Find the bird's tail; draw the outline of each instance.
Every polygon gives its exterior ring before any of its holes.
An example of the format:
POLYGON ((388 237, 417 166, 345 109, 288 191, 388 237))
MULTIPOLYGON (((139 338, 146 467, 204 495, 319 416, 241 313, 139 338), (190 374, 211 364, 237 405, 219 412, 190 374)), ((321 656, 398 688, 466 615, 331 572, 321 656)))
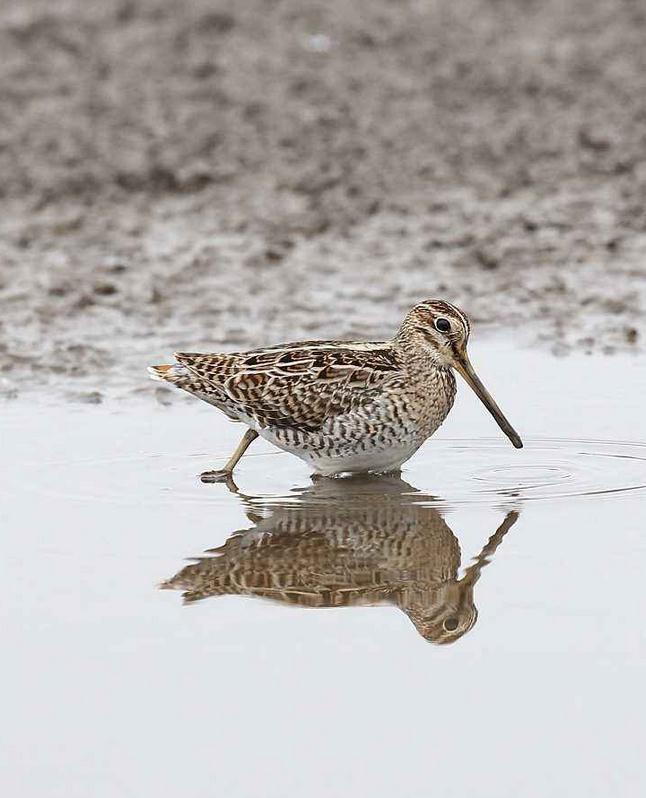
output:
POLYGON ((151 379, 158 381, 167 382, 177 385, 182 382, 185 378, 189 376, 189 371, 185 366, 178 364, 166 365, 148 366, 148 371, 151 379))
POLYGON ((191 603, 209 597, 225 595, 233 591, 227 588, 226 579, 226 572, 216 558, 200 558, 196 562, 186 566, 171 578, 162 582, 159 586, 160 589, 169 590, 173 589, 183 591, 182 596, 185 603, 191 603))

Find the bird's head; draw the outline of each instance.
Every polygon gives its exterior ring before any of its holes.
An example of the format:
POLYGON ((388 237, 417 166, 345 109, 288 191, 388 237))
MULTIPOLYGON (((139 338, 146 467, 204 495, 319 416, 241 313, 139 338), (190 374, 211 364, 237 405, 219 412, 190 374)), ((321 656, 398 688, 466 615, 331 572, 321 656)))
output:
POLYGON ((406 316, 399 333, 399 338, 410 341, 417 349, 421 349, 438 366, 445 368, 452 368, 459 372, 483 403, 494 418, 501 429, 516 448, 522 448, 522 441, 477 375, 470 362, 467 352, 467 345, 471 329, 469 320, 465 313, 447 302, 440 300, 427 300, 416 305, 406 316))

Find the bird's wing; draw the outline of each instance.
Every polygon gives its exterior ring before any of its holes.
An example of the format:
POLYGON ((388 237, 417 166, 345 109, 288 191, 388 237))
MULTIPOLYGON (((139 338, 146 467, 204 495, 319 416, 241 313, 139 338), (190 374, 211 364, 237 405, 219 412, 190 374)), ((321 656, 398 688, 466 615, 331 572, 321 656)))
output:
POLYGON ((301 342, 285 346, 231 354, 202 354, 176 353, 175 358, 208 390, 212 391, 220 403, 256 419, 262 426, 285 426, 307 430, 317 430, 328 417, 348 412, 379 394, 387 384, 394 386, 405 381, 402 368, 391 348, 386 343, 301 342))

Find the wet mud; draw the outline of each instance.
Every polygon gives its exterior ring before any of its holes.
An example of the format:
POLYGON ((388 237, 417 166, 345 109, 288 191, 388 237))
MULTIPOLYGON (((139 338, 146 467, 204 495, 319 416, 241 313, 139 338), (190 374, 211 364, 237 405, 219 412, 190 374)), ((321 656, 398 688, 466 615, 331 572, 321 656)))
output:
POLYGON ((558 352, 640 350, 646 278, 646 12, 640 3, 457 0, 451 3, 239 2, 132 0, 46 3, 26 0, 4 3, 0 12, 0 174, 0 390, 10 397, 27 385, 97 403, 108 385, 127 392, 148 389, 142 367, 171 350, 242 348, 304 337, 385 337, 396 327, 404 310, 422 297, 440 295, 468 309, 479 335, 496 328, 558 352))

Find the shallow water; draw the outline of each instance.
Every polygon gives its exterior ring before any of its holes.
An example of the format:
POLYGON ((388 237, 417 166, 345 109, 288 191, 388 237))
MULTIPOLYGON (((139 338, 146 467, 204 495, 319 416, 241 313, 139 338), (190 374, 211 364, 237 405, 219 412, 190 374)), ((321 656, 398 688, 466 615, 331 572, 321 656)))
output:
POLYGON ((513 450, 465 387, 444 428, 406 467, 400 479, 311 480, 302 463, 259 442, 242 462, 237 491, 196 481, 197 472, 220 463, 241 432, 199 403, 59 407, 15 402, 4 405, 2 477, 3 687, 2 794, 59 798, 166 795, 288 796, 391 796, 597 796, 642 794, 646 787, 640 747, 644 732, 643 672, 646 643, 643 627, 646 483, 645 365, 632 358, 554 358, 491 344, 474 348, 474 361, 510 419, 526 440, 525 450, 513 450), (189 594, 187 607, 176 590, 157 590, 161 583, 189 594))

